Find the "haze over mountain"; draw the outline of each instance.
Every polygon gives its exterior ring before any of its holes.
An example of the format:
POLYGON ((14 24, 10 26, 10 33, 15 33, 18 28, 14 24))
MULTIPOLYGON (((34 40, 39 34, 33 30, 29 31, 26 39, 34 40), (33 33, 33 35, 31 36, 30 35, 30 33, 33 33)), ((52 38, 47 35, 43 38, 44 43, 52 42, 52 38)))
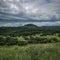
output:
POLYGON ((60 26, 60 0, 0 0, 0 27, 3 26, 24 26, 26 24, 33 24, 39 26, 60 26))

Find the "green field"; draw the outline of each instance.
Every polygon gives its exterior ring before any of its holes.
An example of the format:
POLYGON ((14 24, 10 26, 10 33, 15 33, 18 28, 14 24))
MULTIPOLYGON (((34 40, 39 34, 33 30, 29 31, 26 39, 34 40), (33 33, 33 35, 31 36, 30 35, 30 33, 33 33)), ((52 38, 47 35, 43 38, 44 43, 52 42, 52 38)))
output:
POLYGON ((50 44, 32 44, 24 46, 8 46, 10 47, 6 46, 2 46, 4 47, 0 46, 0 60, 60 60, 60 43, 50 43, 52 44, 48 43, 50 44))

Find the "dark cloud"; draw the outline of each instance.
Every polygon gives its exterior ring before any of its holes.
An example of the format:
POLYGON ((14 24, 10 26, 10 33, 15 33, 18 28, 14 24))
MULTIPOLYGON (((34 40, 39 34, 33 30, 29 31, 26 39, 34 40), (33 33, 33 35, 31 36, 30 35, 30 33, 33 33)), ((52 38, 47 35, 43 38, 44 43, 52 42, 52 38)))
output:
POLYGON ((60 24, 55 23, 55 21, 60 21, 60 0, 0 0, 0 26, 6 25, 6 27, 8 23, 10 26, 12 22, 16 22, 13 24, 12 25, 12 26, 16 25, 14 26, 18 25, 16 26, 21 25, 24 23, 20 24, 17 23, 19 22, 26 22, 23 24, 27 23, 26 24, 29 22, 33 22, 31 23, 35 22, 33 23, 38 22, 37 25, 41 25, 39 26, 43 25, 47 25, 48 24, 46 22, 47 22, 51 23, 49 24, 48 25, 52 24, 50 25, 60 25, 60 24), (43 24, 38 24, 41 23, 43 24))

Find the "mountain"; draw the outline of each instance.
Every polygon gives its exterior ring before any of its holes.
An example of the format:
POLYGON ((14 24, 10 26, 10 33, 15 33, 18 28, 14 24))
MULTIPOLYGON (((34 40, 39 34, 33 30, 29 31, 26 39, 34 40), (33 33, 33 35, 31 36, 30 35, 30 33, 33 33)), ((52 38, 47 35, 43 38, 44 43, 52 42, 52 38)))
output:
POLYGON ((23 26, 28 27, 39 27, 33 24, 27 24, 23 26))
POLYGON ((21 27, 23 28, 30 29, 34 29, 39 27, 33 24, 27 24, 23 26, 21 27))

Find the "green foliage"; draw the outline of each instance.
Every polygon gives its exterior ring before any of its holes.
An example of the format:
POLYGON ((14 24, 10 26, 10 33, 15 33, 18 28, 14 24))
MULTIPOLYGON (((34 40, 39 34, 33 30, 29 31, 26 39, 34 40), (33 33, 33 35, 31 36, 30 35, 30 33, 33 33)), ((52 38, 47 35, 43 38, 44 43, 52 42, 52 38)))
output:
POLYGON ((28 24, 30 25, 28 25, 21 27, 0 27, 0 43, 1 47, 3 45, 25 45, 31 43, 37 44, 38 43, 53 43, 60 42, 60 27, 38 27, 34 25, 28 24))
POLYGON ((60 42, 60 38, 56 36, 42 36, 36 35, 38 36, 30 36, 30 38, 24 37, 25 39, 26 40, 30 43, 53 43, 60 42))
POLYGON ((1 46, 5 45, 5 38, 4 37, 0 37, 0 45, 3 45, 1 46))
POLYGON ((7 47, 3 46, 2 48, 0 45, 0 60, 60 60, 60 43, 53 43, 55 44, 52 43, 50 44, 35 44, 24 46, 11 46, 7 47))
POLYGON ((55 43, 60 42, 60 37, 58 36, 53 36, 55 35, 51 36, 42 36, 36 35, 33 35, 29 36, 25 36, 15 37, 5 36, 7 37, 1 36, 0 37, 0 44, 1 46, 6 45, 10 46, 11 45, 17 45, 22 46, 23 45, 32 44, 45 43, 55 43))
POLYGON ((59 26, 55 27, 40 27, 32 26, 28 25, 30 26, 17 27, 0 27, 0 35, 9 36, 13 36, 11 37, 18 36, 26 36, 30 35, 41 34, 43 36, 49 35, 53 35, 57 33, 59 34, 60 32, 60 26, 58 27, 59 26))
POLYGON ((20 38, 16 38, 16 37, 10 37, 11 36, 3 37, 2 36, 0 37, 0 46, 2 46, 3 45, 4 46, 4 45, 11 46, 11 45, 25 45, 28 43, 26 40, 22 40, 21 36, 20 38), (21 39, 20 38, 21 38, 21 39))
POLYGON ((7 46, 12 45, 16 45, 17 43, 17 39, 12 37, 0 37, 0 45, 9 45, 7 46))
POLYGON ((26 45, 29 43, 27 41, 18 41, 18 44, 19 46, 26 45))
POLYGON ((16 45, 18 41, 17 38, 10 37, 6 37, 6 39, 5 44, 8 45, 16 45))
POLYGON ((60 43, 56 43, 59 42, 60 42, 60 27, 39 27, 32 25, 34 26, 27 25, 29 26, 17 27, 0 27, 0 60, 60 60, 60 43), (29 44, 31 45, 26 45, 29 44), (16 46, 13 46, 14 45, 16 46))

